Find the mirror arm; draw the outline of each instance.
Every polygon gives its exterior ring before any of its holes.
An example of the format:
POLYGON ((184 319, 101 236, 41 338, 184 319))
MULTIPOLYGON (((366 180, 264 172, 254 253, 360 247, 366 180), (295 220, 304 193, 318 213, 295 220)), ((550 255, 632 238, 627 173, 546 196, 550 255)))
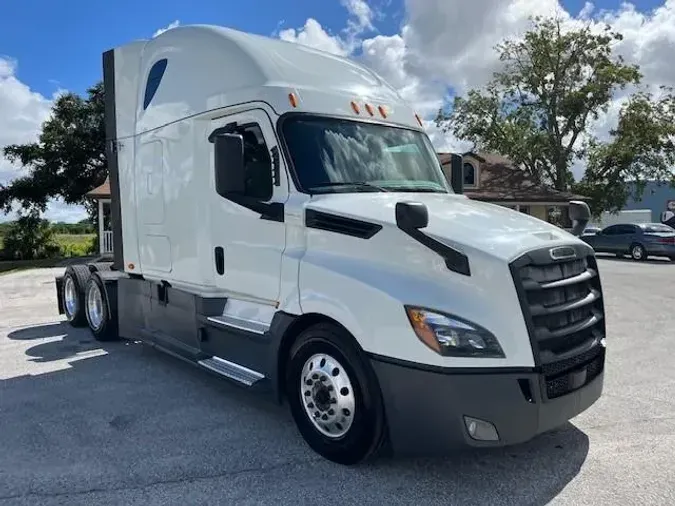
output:
POLYGON ((213 143, 215 142, 215 137, 222 134, 231 133, 235 130, 238 125, 237 122, 231 122, 222 127, 217 128, 210 134, 208 138, 208 142, 213 143))

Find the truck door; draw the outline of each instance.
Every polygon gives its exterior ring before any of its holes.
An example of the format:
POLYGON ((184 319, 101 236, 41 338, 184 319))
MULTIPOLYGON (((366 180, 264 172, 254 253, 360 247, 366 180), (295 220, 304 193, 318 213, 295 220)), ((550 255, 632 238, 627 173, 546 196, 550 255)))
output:
POLYGON ((210 221, 212 244, 212 267, 216 286, 228 296, 235 298, 239 297, 264 303, 274 303, 278 301, 280 289, 281 260, 285 247, 285 230, 283 206, 288 197, 288 179, 272 123, 265 110, 257 109, 212 121, 211 132, 223 128, 229 133, 241 134, 244 140, 244 161, 247 174, 246 195, 248 201, 237 203, 218 194, 215 188, 215 169, 213 149, 211 153, 211 208, 210 221))

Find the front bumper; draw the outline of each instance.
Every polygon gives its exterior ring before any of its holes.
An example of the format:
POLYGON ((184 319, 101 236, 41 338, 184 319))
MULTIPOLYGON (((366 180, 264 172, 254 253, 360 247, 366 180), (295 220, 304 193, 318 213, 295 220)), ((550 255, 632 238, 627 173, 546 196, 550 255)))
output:
POLYGON ((464 447, 493 447, 523 443, 542 433, 562 425, 591 406, 600 396, 603 388, 605 351, 603 346, 593 357, 551 377, 534 370, 520 372, 495 369, 475 371, 427 370, 374 357, 372 363, 382 390, 392 453, 399 455, 429 455, 448 454, 454 449, 464 447), (491 423, 496 430, 498 441, 484 441, 473 439, 468 432, 465 416, 491 423))

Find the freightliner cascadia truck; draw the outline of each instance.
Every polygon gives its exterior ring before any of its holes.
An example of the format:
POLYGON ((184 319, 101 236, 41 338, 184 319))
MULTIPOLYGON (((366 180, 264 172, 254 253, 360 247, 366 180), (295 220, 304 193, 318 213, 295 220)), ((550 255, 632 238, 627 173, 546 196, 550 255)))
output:
POLYGON ((521 443, 561 425, 593 405, 602 393, 606 346, 603 295, 594 251, 577 237, 590 217, 586 203, 570 202, 571 232, 539 219, 500 206, 468 199, 461 191, 461 177, 446 176, 418 115, 382 77, 353 61, 295 44, 215 26, 197 25, 174 28, 150 40, 134 41, 103 53, 107 155, 112 198, 113 261, 70 266, 56 281, 59 310, 73 326, 89 327, 97 340, 137 339, 289 407, 301 436, 315 452, 334 462, 351 466, 377 454, 446 454, 462 446, 491 447, 521 443))

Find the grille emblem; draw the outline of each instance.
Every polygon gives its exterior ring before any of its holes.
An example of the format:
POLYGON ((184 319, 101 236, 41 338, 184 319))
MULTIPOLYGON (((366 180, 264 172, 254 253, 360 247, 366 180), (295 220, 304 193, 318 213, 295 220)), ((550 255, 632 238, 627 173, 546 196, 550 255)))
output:
POLYGON ((550 255, 553 260, 563 260, 567 259, 576 258, 576 253, 575 249, 571 247, 567 247, 563 246, 564 247, 558 247, 550 249, 549 252, 550 255))

